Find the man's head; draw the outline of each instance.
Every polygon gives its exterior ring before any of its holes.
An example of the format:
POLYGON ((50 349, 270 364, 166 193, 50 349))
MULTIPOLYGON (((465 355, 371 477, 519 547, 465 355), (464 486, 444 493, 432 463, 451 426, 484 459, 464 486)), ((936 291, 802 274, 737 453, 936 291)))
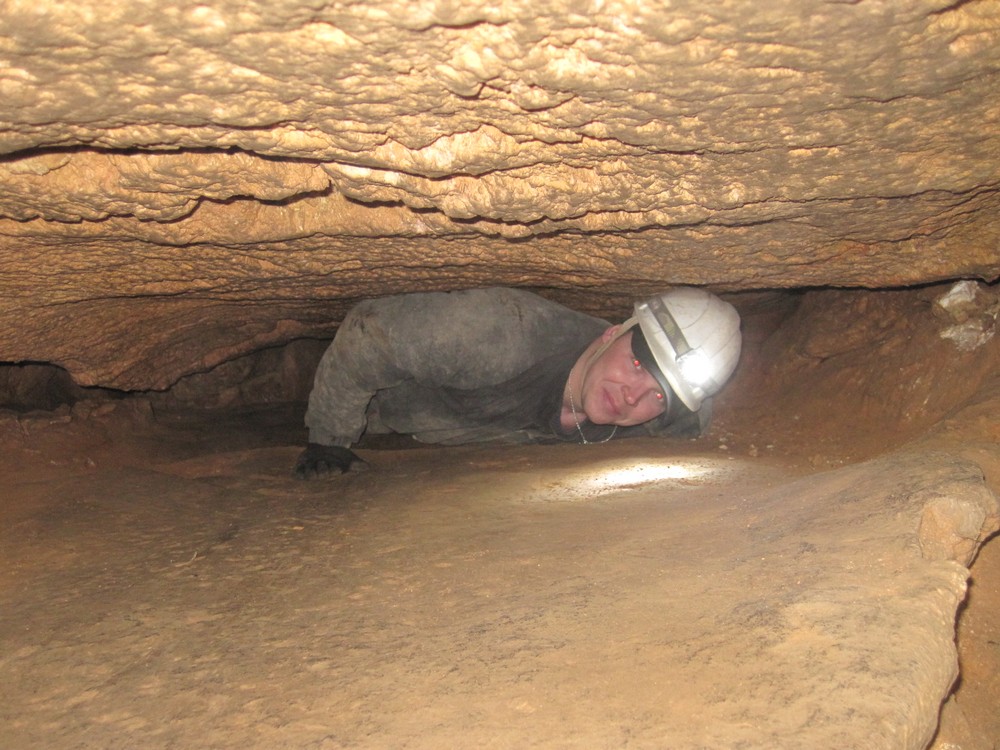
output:
POLYGON ((579 387, 582 410, 590 421, 598 424, 635 425, 660 416, 670 408, 679 408, 678 400, 691 411, 698 411, 704 400, 718 392, 730 377, 739 358, 741 340, 739 315, 731 305, 700 288, 680 287, 635 304, 634 316, 621 325, 610 327, 585 355, 586 363, 579 387))
POLYGON ((632 349, 633 330, 617 325, 608 328, 584 356, 584 366, 578 388, 580 410, 593 424, 637 425, 660 416, 670 406, 672 395, 638 360, 632 349))
POLYGON ((690 411, 698 411, 703 401, 717 393, 729 379, 738 361, 741 348, 740 317, 733 306, 705 290, 692 287, 679 287, 635 304, 633 318, 623 326, 637 325, 637 356, 654 374, 664 387, 670 387, 690 411))

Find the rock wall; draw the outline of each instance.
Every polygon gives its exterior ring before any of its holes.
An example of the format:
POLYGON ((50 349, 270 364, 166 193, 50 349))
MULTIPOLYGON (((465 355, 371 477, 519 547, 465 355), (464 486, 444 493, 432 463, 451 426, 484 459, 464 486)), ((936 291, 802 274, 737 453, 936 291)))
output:
POLYGON ((358 298, 398 291, 503 284, 535 288, 592 313, 621 315, 632 297, 672 283, 702 283, 723 291, 814 286, 892 287, 962 277, 997 278, 1000 262, 1000 104, 997 100, 1000 2, 927 0, 649 3, 632 1, 472 2, 183 2, 14 0, 0 18, 0 362, 42 361, 64 366, 80 384, 128 389, 167 388, 181 378, 265 346, 332 334, 343 312, 358 298))

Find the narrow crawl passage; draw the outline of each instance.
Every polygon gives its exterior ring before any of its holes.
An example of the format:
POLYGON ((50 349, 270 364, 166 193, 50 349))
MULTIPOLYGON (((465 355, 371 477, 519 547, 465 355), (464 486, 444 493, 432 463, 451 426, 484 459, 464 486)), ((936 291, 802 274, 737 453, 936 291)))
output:
POLYGON ((937 454, 902 454, 815 475, 772 459, 732 458, 701 443, 638 440, 608 445, 367 451, 373 470, 315 483, 297 482, 288 471, 298 449, 292 444, 234 448, 212 441, 194 454, 187 448, 129 461, 51 462, 42 453, 10 483, 9 507, 25 509, 3 525, 0 589, 3 689, 0 712, 11 746, 280 747, 634 746, 639 747, 924 747, 934 733, 939 707, 955 676, 954 617, 964 590, 964 568, 947 555, 947 532, 920 532, 928 505, 945 492, 971 513, 987 501, 979 474, 960 460, 937 454))

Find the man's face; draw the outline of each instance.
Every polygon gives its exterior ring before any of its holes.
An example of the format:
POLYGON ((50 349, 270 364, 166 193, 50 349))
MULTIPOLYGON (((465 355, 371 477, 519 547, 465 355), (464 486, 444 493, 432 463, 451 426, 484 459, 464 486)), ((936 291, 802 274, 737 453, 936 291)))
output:
MULTIPOLYGON (((625 427, 640 424, 661 415, 668 405, 668 398, 652 375, 639 364, 632 351, 632 330, 616 339, 597 359, 592 360, 583 380, 580 399, 581 409, 590 421, 596 424, 612 424, 625 427)), ((605 341, 614 336, 620 327, 612 326, 603 335, 605 341)))

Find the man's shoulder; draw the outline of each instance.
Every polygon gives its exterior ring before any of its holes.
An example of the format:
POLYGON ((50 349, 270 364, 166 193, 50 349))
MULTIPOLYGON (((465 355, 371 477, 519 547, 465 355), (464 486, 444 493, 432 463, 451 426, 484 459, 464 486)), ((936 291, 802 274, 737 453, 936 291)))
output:
POLYGON ((470 324, 476 321, 484 323, 494 322, 549 323, 560 321, 573 321, 580 325, 607 326, 605 321, 575 310, 531 291, 509 287, 485 287, 441 292, 413 292, 366 300, 355 308, 355 313, 389 316, 416 316, 422 323, 439 322, 445 324, 463 322, 470 324))
POLYGON ((369 299, 366 304, 378 306, 383 305, 403 304, 415 306, 464 305, 472 303, 504 303, 514 301, 535 305, 550 307, 565 307, 526 289, 494 286, 445 291, 410 292, 369 299))

